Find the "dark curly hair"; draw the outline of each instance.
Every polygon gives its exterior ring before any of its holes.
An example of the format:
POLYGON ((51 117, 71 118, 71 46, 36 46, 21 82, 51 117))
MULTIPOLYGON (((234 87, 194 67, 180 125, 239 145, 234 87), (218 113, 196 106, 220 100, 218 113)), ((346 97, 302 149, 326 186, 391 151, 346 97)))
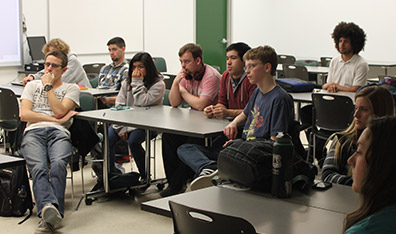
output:
POLYGON ((359 54, 360 51, 364 49, 366 39, 366 35, 364 31, 357 25, 351 22, 349 23, 344 22, 340 22, 334 29, 333 34, 332 32, 332 37, 334 40, 336 49, 339 51, 339 41, 341 37, 350 39, 354 54, 359 54))

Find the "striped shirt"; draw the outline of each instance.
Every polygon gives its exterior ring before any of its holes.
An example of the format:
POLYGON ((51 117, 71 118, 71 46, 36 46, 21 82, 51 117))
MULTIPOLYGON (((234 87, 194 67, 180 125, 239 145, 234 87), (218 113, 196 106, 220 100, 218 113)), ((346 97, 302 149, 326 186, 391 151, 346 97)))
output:
POLYGON ((109 64, 101 68, 99 75, 99 83, 98 88, 102 88, 114 89, 119 90, 121 86, 121 82, 128 76, 128 71, 129 67, 127 62, 126 60, 122 61, 119 65, 115 66, 114 63, 109 64))
POLYGON ((327 151, 327 155, 324 162, 322 170, 322 181, 329 182, 338 184, 349 185, 351 186, 353 181, 351 176, 348 175, 349 169, 350 167, 347 161, 352 154, 356 151, 356 144, 352 144, 352 149, 348 149, 346 145, 341 151, 336 164, 335 158, 335 154, 337 143, 341 144, 345 143, 343 141, 342 135, 338 134, 334 134, 334 136, 329 141, 330 146, 327 151))

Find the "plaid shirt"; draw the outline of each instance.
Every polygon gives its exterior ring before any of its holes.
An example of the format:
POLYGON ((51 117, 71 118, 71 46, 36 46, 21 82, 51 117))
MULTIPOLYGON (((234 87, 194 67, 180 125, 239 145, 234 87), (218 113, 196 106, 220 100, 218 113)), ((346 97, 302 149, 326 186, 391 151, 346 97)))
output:
POLYGON ((99 84, 98 88, 106 88, 119 90, 121 86, 121 82, 128 76, 128 68, 129 68, 128 64, 126 60, 122 62, 117 66, 114 65, 114 63, 109 64, 101 68, 99 75, 99 84))

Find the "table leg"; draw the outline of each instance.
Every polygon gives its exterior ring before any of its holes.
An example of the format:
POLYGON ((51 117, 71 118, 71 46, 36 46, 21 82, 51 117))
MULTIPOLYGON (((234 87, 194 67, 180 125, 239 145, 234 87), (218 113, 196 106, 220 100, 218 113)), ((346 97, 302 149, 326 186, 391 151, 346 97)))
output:
POLYGON ((145 166, 146 180, 147 184, 150 184, 151 180, 150 171, 151 167, 150 166, 151 145, 150 134, 150 130, 146 129, 145 134, 146 132, 145 149, 146 147, 145 158, 145 166))
POLYGON ((107 123, 103 123, 104 132, 103 147, 103 153, 104 157, 103 166, 103 181, 104 185, 105 193, 109 193, 109 189, 108 172, 109 165, 108 152, 108 125, 107 123))

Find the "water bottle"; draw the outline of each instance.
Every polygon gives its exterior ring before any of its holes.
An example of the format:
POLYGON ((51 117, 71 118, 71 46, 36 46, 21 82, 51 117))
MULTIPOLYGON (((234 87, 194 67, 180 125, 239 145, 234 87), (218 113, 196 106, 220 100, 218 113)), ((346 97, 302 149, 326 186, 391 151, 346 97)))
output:
POLYGON ((286 133, 280 132, 276 135, 276 140, 273 147, 273 152, 272 175, 272 187, 271 191, 272 195, 281 198, 286 198, 291 197, 292 193, 292 175, 293 145, 290 135, 286 133))
POLYGON ((21 187, 18 191, 18 197, 22 198, 26 198, 27 196, 26 188, 25 185, 21 185, 21 187))

